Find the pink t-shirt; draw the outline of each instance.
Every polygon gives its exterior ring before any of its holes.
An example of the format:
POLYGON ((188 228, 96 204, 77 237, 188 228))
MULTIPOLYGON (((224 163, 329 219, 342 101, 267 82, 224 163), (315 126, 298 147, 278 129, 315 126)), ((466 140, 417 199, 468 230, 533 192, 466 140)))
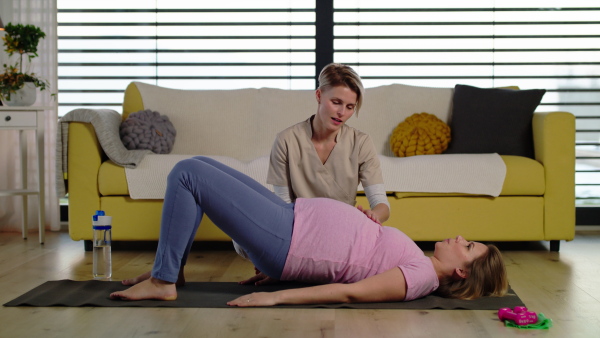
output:
POLYGON ((405 301, 427 296, 438 288, 439 282, 431 261, 412 240, 398 229, 378 225, 354 207, 338 201, 324 198, 297 198, 294 210, 295 217, 291 244, 281 279, 323 284, 328 283, 352 283, 397 267, 402 270, 407 286, 405 301))

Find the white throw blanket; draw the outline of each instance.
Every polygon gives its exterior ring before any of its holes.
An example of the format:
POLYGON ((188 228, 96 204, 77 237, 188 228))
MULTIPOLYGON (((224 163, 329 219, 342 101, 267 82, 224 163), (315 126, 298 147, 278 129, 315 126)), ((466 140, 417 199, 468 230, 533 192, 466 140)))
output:
POLYGON ((381 166, 386 190, 396 192, 454 193, 459 193, 479 195, 486 195, 496 197, 500 195, 506 174, 506 166, 499 154, 450 154, 413 156, 404 158, 380 156, 381 166))
MULTIPOLYGON (((446 154, 440 155, 415 156, 406 158, 389 157, 380 155, 381 165, 386 190, 400 192, 459 193, 480 195, 499 196, 503 185, 506 173, 506 167, 501 157, 497 154, 446 154)), ((191 155, 162 155, 150 154, 145 156, 137 168, 125 168, 130 195, 134 199, 163 199, 166 191, 166 179, 168 174, 177 162, 194 156, 191 155)), ((268 156, 264 156, 247 163, 232 158, 220 156, 208 156, 237 170, 252 177, 271 191, 273 186, 267 185, 266 180, 269 162, 268 156)), ((362 191, 362 187, 358 186, 358 191, 362 191)))
MULTIPOLYGON (((132 199, 163 199, 166 191, 167 176, 172 169, 179 161, 193 157, 195 155, 179 155, 171 154, 167 155, 153 154, 147 154, 135 169, 127 167, 125 169, 129 192, 132 199)), ((221 156, 205 156, 220 162, 253 178, 273 192, 272 186, 266 183, 269 161, 269 156, 264 156, 250 162, 243 162, 233 158, 221 156)))

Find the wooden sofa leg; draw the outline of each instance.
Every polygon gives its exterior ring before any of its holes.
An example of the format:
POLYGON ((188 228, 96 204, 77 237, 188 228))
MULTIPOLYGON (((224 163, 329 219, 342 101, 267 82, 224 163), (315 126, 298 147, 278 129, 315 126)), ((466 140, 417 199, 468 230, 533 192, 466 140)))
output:
POLYGON ((558 252, 560 247, 560 241, 558 240, 551 240, 550 243, 550 251, 554 252, 558 252))

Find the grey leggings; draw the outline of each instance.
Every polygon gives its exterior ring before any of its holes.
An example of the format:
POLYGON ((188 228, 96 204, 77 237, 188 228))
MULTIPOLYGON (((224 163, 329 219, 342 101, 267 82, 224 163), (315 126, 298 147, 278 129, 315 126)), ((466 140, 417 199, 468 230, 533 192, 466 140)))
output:
POLYGON ((202 157, 195 157, 180 162, 174 167, 167 179, 167 186, 162 215, 160 237, 152 274, 156 278, 170 282, 176 282, 180 268, 184 266, 201 219, 205 214, 223 231, 244 248, 256 267, 270 277, 280 279, 290 246, 294 217, 294 204, 288 204, 259 183, 247 176, 210 158, 202 157))

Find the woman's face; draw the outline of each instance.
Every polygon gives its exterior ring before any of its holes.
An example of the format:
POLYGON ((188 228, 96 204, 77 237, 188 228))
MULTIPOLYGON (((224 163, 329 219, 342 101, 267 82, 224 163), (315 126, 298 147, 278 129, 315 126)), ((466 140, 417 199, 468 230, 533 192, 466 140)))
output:
POLYGON ((357 94, 349 88, 345 86, 335 86, 323 90, 318 88, 316 91, 316 97, 318 104, 318 109, 316 118, 318 119, 318 124, 328 130, 338 130, 354 113, 357 100, 357 94))
POLYGON ((486 245, 478 242, 472 242, 465 240, 462 236, 458 236, 453 239, 448 239, 436 243, 435 246, 434 256, 449 270, 454 269, 464 269, 477 258, 480 257, 487 252, 488 248, 486 245))

